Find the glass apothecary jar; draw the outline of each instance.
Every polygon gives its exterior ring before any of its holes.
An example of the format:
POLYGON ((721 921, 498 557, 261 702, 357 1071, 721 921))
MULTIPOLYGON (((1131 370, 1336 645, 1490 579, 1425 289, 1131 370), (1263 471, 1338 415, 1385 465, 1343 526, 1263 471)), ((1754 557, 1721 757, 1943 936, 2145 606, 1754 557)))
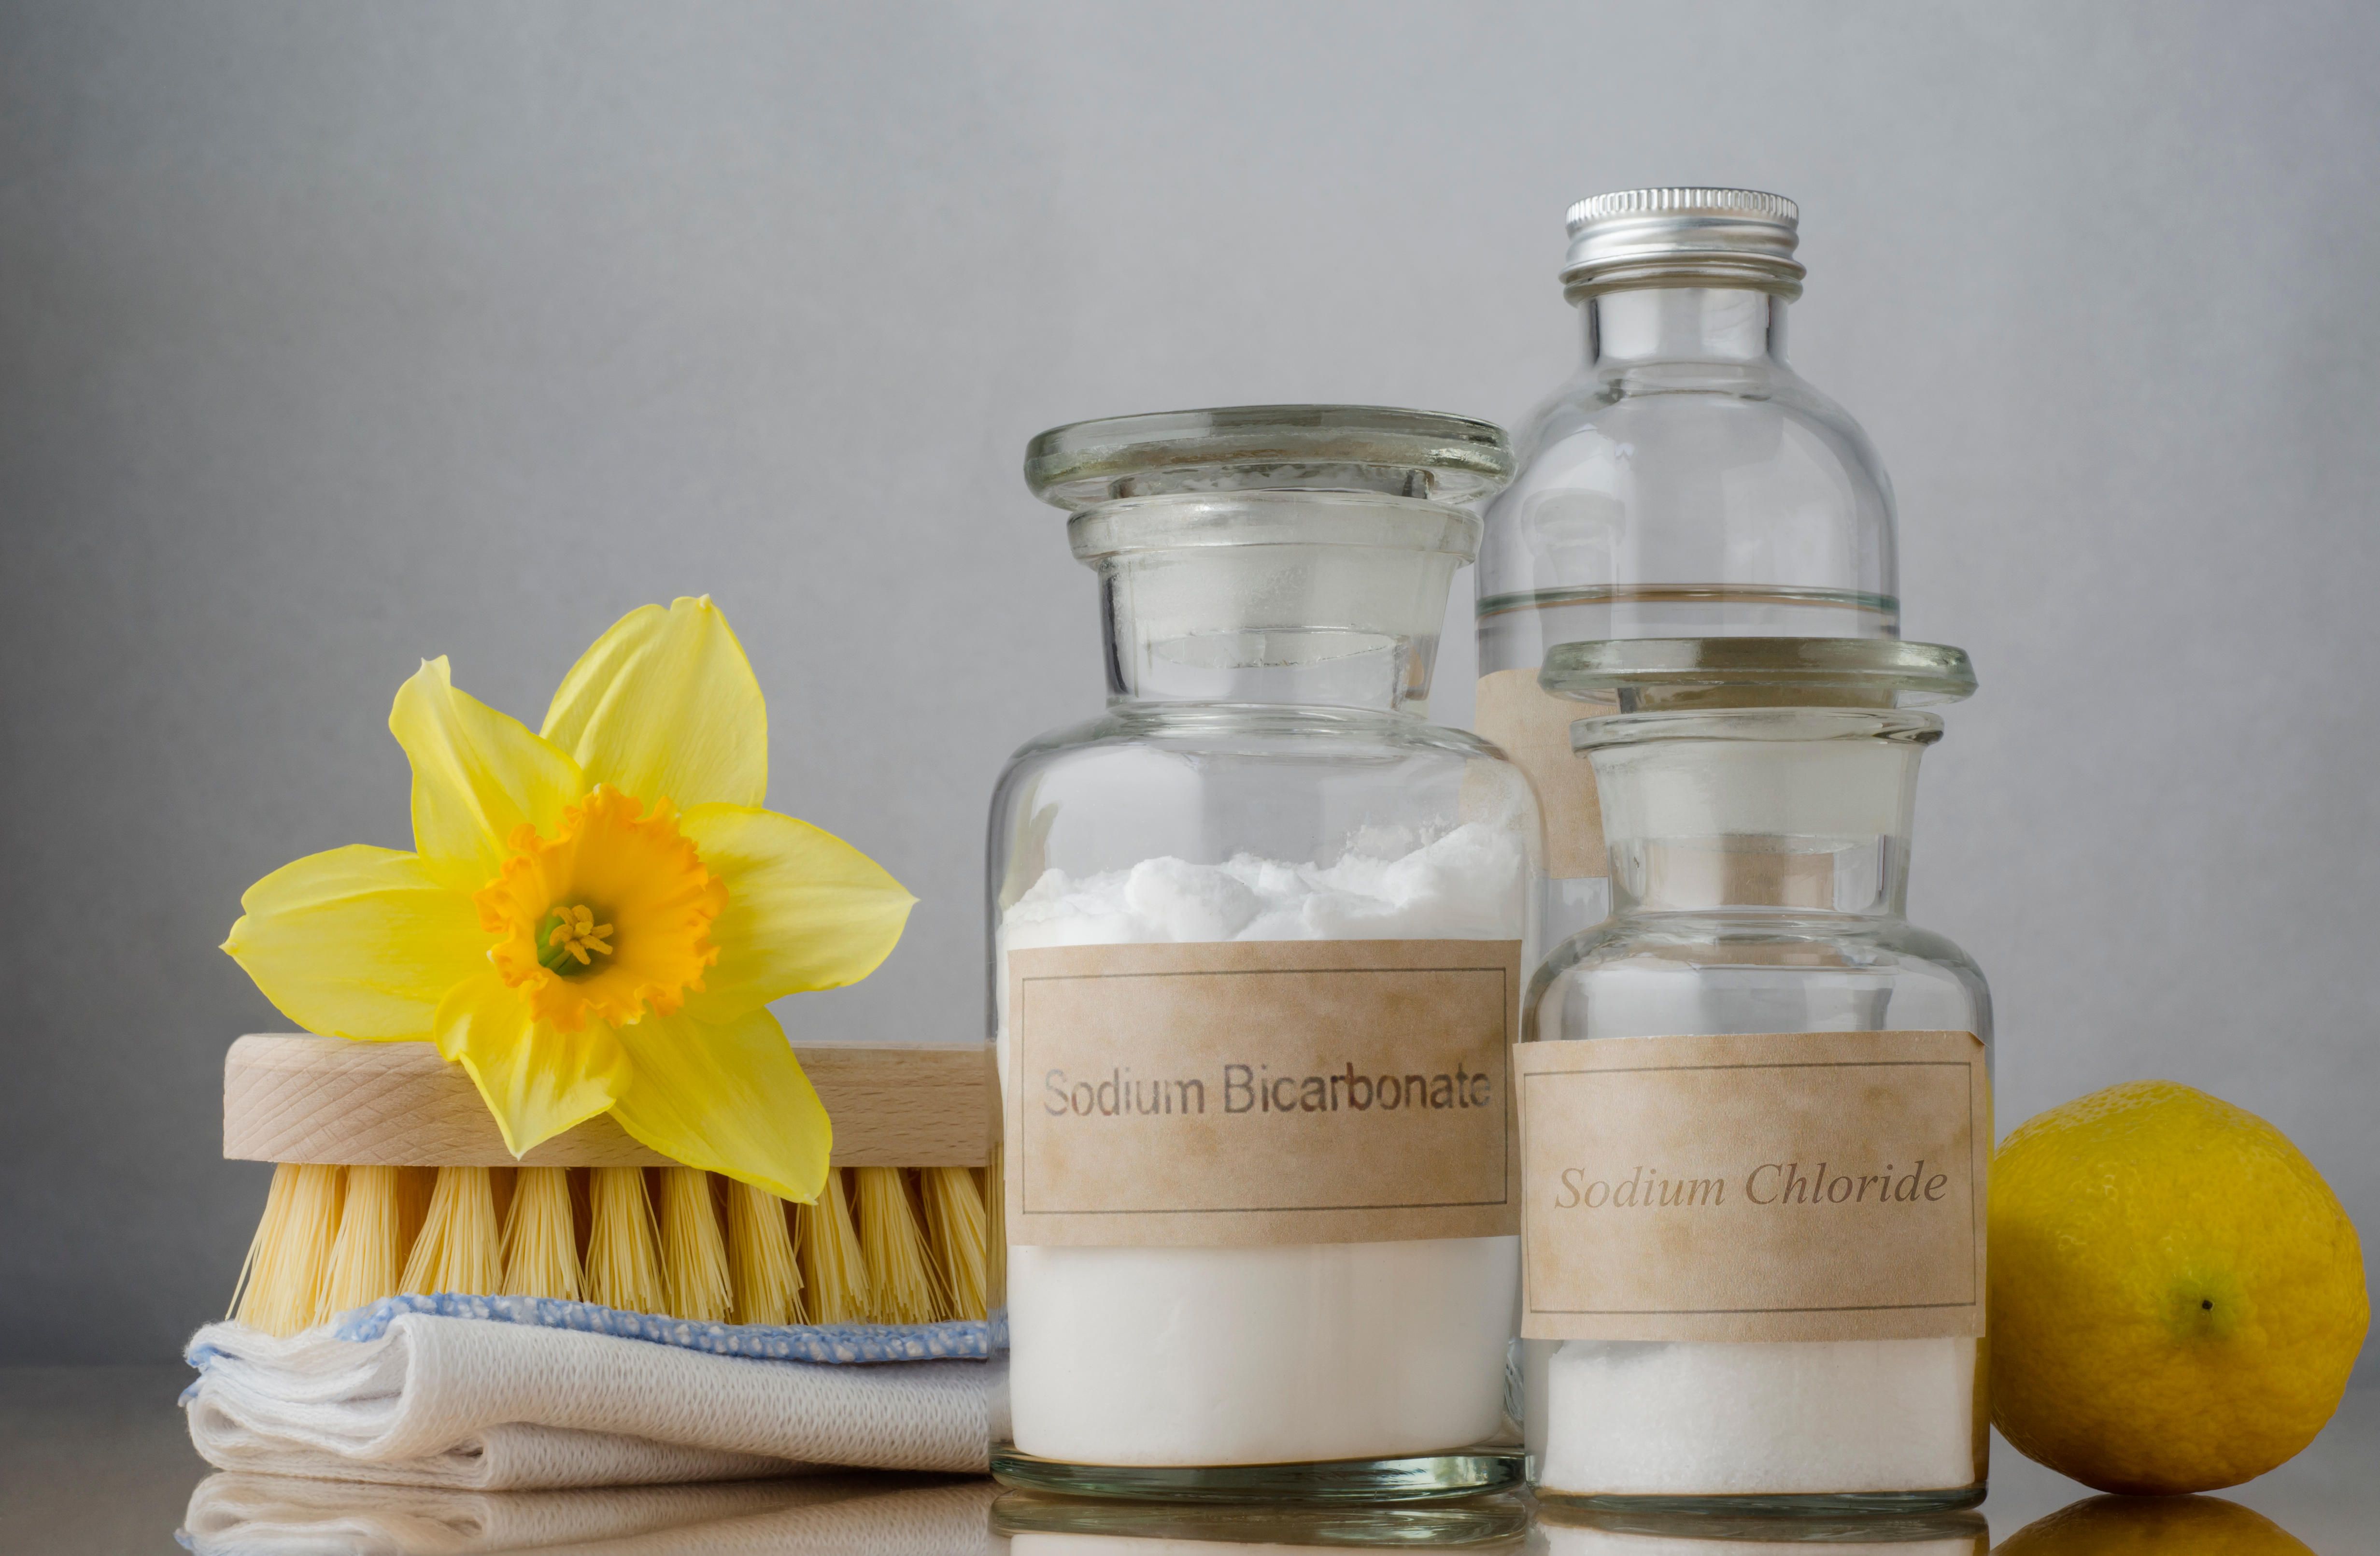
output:
POLYGON ((1916 1511, 1970 1506, 1985 1494, 1987 1415, 1982 1363, 1985 1173, 1991 1144, 1990 1006, 1984 977, 1958 947, 1903 917, 1917 760, 1943 725, 1916 704, 1966 696, 1973 675, 1959 650, 1876 639, 1718 638, 1590 642, 1555 649, 1544 682, 1560 695, 1618 699, 1621 711, 1579 722, 1573 739, 1597 775, 1615 904, 1609 921, 1560 945, 1536 978, 1515 1068, 1523 1141, 1524 1371, 1534 1483, 1541 1500, 1584 1506, 1768 1512, 1916 1511))
POLYGON ((1785 358, 1786 310, 1803 290, 1796 205, 1778 195, 1742 189, 1679 188, 1628 190, 1580 201, 1570 211, 1564 295, 1580 309, 1585 353, 1580 369, 1533 412, 1515 437, 1520 473, 1488 510, 1475 585, 1480 680, 1475 727, 1512 754, 1540 788, 1548 826, 1545 918, 1549 943, 1601 919, 1609 906, 1592 771, 1569 760, 1568 727, 1582 711, 1544 694, 1536 680, 1548 649, 1577 640, 1730 636, 1898 636, 1892 489, 1872 445, 1852 417, 1799 376, 1785 358))
POLYGON ((1111 699, 1104 714, 1025 745, 1002 777, 991 806, 989 880, 993 1027, 1005 1083, 1003 1164, 1013 1441, 995 1445, 994 1471, 1011 1485, 1077 1494, 1264 1501, 1439 1496, 1517 1482, 1520 1460, 1500 1406, 1519 1272, 1507 1068, 1533 935, 1526 886, 1540 833, 1527 781, 1489 745, 1423 719, 1450 579, 1475 553, 1479 520, 1460 504, 1489 493, 1510 471, 1502 433, 1476 420, 1373 407, 1258 407, 1078 423, 1036 439, 1026 464, 1035 491, 1069 509, 1073 552, 1098 574, 1111 699))

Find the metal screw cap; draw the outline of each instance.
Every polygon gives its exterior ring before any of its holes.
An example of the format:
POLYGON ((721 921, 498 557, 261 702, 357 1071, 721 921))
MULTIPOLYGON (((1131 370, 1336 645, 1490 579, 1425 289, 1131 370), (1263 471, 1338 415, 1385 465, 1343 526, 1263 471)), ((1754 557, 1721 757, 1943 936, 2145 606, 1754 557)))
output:
POLYGON ((1568 213, 1569 249, 1561 277, 1571 300, 1624 287, 1652 286, 1727 286, 1758 287, 1789 299, 1799 296, 1805 269, 1792 258, 1798 238, 1798 208, 1791 199, 1757 190, 1678 187, 1624 190, 1576 201, 1568 213))

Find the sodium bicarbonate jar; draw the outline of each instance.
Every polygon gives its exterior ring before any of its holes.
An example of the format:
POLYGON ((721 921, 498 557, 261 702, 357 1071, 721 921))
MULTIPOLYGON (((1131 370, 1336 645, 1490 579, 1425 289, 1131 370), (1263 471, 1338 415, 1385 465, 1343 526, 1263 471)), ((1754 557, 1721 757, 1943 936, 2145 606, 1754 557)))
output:
POLYGON ((1914 703, 1966 696, 1973 676, 1960 650, 1883 639, 1719 638, 1588 642, 1556 648, 1544 673, 1549 691, 1618 699, 1621 712, 1579 722, 1572 737, 1596 768, 1615 912, 1551 953, 1533 989, 1525 1039, 1514 1060, 1523 1135, 1525 1375, 1534 1483, 1540 1501, 1575 1505, 1832 1513, 1960 1508, 1984 1496, 1988 1422, 1983 1368, 1985 1173, 1991 1144, 1990 1004, 1983 975, 1958 947, 1903 916, 1917 761, 1944 726, 1914 703))
POLYGON ((1082 1494, 1247 1499, 1431 1496, 1494 1488, 1520 1474, 1502 1404, 1519 1271, 1508 1064, 1532 942, 1528 883, 1540 839, 1527 780, 1485 741, 1425 721, 1433 655, 1451 575, 1473 557, 1480 522, 1467 507, 1510 473, 1503 436, 1484 422, 1377 407, 1269 407, 1123 419, 1058 429, 1032 444, 1027 475, 1040 494, 1069 508, 1073 551, 1098 574, 1111 699, 1103 714, 1025 745, 1002 775, 991 807, 990 886, 994 1035, 1002 1056, 1012 1440, 995 1446, 994 1471, 1013 1485, 1082 1494))

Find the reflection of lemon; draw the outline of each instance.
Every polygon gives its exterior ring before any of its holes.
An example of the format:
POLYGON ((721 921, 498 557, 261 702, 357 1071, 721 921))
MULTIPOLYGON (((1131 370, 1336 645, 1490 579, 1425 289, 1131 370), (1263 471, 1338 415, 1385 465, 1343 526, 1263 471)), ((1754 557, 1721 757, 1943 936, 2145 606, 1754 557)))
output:
POLYGON ((2101 1490, 2137 1493, 2194 1491, 2236 1484, 2282 1463, 2309 1442, 2335 1410, 2366 1329, 2368 1309, 2359 1241, 2338 1200, 2308 1161, 2275 1128, 2242 1110, 2176 1083, 2149 1081, 2114 1087, 2042 1113, 2012 1133, 1998 1148, 1989 1183, 1989 1344, 1993 1419, 2010 1442, 2029 1456, 2101 1490))
POLYGON ((2031 1524, 1997 1548, 1995 1556, 2127 1556, 2132 1552, 2154 1552, 2157 1556, 2313 1556, 2309 1548, 2265 1517, 2228 1501, 2204 1497, 2147 1500, 2103 1495, 2079 1501, 2031 1524))

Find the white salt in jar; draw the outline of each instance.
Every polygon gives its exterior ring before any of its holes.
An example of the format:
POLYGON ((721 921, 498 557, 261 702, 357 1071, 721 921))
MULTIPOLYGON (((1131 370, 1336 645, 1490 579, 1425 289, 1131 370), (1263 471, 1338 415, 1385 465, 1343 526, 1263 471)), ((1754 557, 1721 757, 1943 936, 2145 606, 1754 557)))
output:
POLYGON ((1968 1506, 1984 1496, 1987 1439, 1982 1362, 1985 1169, 1990 1149, 1989 998, 1981 972, 1956 946, 1902 916, 1917 760, 1943 725, 1905 704, 1966 696, 1973 675, 1959 650, 1888 640, 1729 638, 1583 642, 1553 650, 1543 680, 1554 693, 1619 699, 1621 713, 1579 722, 1573 740, 1595 765, 1614 891, 1613 917, 1558 947, 1536 979, 1516 1077, 1523 1130, 1525 1392, 1535 1484, 1541 1501, 1596 1508, 1730 1508, 1739 1512, 1920 1511, 1968 1506))
POLYGON ((1083 424, 1037 439, 1027 471, 1040 493, 1071 508, 1073 549, 1099 574, 1111 698, 1104 716, 1024 747, 1002 777, 991 811, 993 1024, 1002 1065, 1013 1441, 996 1446, 994 1471, 1012 1485, 1079 1494, 1258 1500, 1446 1496, 1512 1483, 1520 1465, 1502 1405, 1519 1273, 1508 1064, 1530 942, 1527 883, 1539 839, 1529 785, 1490 746, 1422 718, 1449 582, 1477 544, 1478 520, 1457 504, 1490 492, 1510 468, 1501 434, 1479 422, 1373 407, 1257 407, 1083 424))

